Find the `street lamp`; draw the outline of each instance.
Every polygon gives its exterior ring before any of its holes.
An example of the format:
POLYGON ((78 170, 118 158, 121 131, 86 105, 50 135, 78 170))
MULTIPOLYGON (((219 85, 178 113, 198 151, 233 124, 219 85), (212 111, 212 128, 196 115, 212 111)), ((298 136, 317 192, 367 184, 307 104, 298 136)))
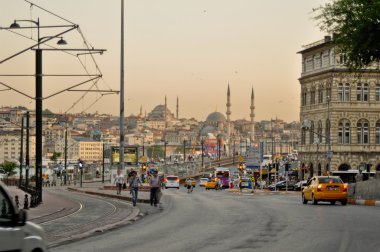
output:
POLYGON ((328 119, 328 130, 326 135, 327 135, 326 139, 328 144, 327 161, 328 163, 326 168, 326 172, 329 173, 330 169, 332 155, 331 146, 331 137, 330 139, 331 134, 331 130, 330 113, 330 104, 331 100, 330 96, 327 96, 328 108, 327 115, 328 119))

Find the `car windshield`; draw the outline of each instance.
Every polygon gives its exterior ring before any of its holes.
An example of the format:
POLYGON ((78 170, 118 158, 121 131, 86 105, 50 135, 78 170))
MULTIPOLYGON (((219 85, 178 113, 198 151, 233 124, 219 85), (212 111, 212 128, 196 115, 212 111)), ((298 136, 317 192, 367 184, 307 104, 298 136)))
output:
POLYGON ((177 180, 178 177, 167 177, 167 180, 177 180))
POLYGON ((322 184, 337 183, 343 183, 340 178, 335 178, 330 177, 326 178, 319 178, 319 183, 322 184))

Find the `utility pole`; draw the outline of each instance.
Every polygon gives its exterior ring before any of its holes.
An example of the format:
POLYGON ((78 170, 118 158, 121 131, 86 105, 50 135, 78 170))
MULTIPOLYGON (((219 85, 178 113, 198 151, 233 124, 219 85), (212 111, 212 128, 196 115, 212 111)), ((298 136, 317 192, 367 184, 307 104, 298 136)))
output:
POLYGON ((119 156, 119 168, 120 170, 124 170, 124 0, 121 0, 121 42, 120 63, 120 131, 119 156))
POLYGON ((22 174, 23 158, 23 151, 24 145, 23 147, 24 133, 24 116, 22 116, 21 119, 21 141, 20 146, 21 144, 20 153, 20 171, 19 182, 19 186, 23 185, 22 184, 22 174))
POLYGON ((102 183, 104 183, 105 166, 105 144, 103 141, 103 148, 102 163, 102 183))
MULTIPOLYGON (((67 129, 68 129, 67 124, 67 117, 65 114, 65 124, 66 122, 65 129, 65 139, 64 156, 64 167, 65 171, 64 178, 64 185, 66 185, 67 181, 67 146, 68 142, 67 129)), ((62 173, 61 171, 61 175, 62 177, 62 173)))
POLYGON ((183 150, 184 164, 186 161, 186 141, 184 138, 183 143, 183 150))
POLYGON ((201 139, 201 152, 202 150, 201 157, 201 165, 203 171, 204 161, 204 141, 205 140, 201 139))

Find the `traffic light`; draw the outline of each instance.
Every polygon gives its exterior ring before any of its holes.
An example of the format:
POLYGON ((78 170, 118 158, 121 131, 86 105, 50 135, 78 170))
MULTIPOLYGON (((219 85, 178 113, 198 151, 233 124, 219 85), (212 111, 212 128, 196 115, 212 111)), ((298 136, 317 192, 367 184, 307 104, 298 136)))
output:
POLYGON ((147 163, 142 163, 142 165, 141 166, 143 171, 145 171, 147 167, 146 164, 147 163))
POLYGON ((79 169, 82 169, 83 167, 83 162, 80 158, 78 161, 78 165, 79 169))
POLYGON ((239 169, 242 170, 243 170, 244 166, 244 164, 243 163, 239 163, 239 169))
POLYGON ((290 164, 289 163, 285 163, 285 171, 288 172, 289 170, 290 164))

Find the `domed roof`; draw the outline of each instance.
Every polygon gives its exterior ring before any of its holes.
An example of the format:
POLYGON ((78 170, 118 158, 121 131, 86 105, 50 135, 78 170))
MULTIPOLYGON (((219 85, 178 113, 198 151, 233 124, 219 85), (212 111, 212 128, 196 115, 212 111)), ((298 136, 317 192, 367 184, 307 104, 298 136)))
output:
POLYGON ((215 127, 211 126, 207 126, 202 129, 201 134, 202 136, 206 136, 210 133, 212 133, 216 130, 215 127))
POLYGON ((209 114, 206 120, 206 122, 219 122, 217 123, 221 122, 224 123, 226 120, 225 116, 222 113, 218 112, 214 112, 210 114, 209 114))
MULTIPOLYGON (((165 119, 165 105, 157 105, 151 112, 148 116, 151 119, 165 119)), ((170 120, 174 118, 174 116, 168 108, 166 108, 166 115, 168 120, 170 120)))

